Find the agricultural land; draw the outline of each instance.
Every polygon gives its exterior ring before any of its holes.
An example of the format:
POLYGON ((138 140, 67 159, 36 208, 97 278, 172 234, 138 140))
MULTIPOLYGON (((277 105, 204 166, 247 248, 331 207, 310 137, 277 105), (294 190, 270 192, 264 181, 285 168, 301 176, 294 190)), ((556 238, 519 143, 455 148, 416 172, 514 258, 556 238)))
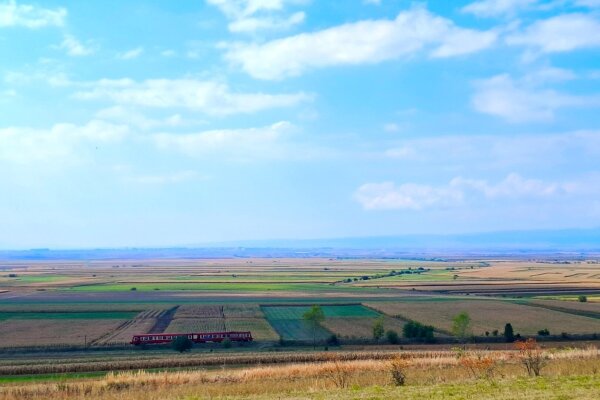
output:
POLYGON ((0 261, 0 399, 45 398, 55 399, 110 398, 178 399, 183 398, 413 398, 429 397, 484 398, 549 398, 544 388, 552 385, 556 398, 592 399, 600 396, 600 358, 597 349, 600 333, 600 264, 595 260, 427 260, 308 258, 234 258, 226 259, 180 259, 85 261, 0 261), (134 334, 204 332, 209 331, 251 331, 253 343, 201 344, 180 355, 166 345, 135 347, 129 343, 134 334), (515 341, 532 339, 544 354, 544 373, 539 377, 524 373, 515 341), (404 372, 407 387, 394 386, 390 368, 397 363, 404 372), (431 337, 412 336, 404 331, 409 322, 430 329, 431 337), (305 316, 315 304, 324 316, 313 325, 305 316), (460 312, 469 316, 467 327, 457 334, 455 319, 460 312), (505 326, 511 324, 515 338, 506 341, 505 326), (381 325, 381 334, 374 334, 376 325, 381 325))

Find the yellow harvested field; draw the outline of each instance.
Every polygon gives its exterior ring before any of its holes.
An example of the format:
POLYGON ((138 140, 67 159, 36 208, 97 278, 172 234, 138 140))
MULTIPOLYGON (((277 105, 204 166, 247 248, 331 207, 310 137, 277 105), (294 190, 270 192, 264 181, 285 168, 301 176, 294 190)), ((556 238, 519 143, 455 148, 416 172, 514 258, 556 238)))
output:
POLYGON ((0 337, 2 338, 1 347, 35 346, 58 345, 66 345, 83 346, 85 342, 90 343, 117 329, 125 321, 116 319, 44 319, 26 320, 12 319, 0 322, 0 337))
POLYGON ((491 266, 489 267, 470 270, 466 269, 455 272, 461 278, 493 280, 502 279, 508 279, 520 281, 525 280, 532 282, 542 282, 579 283, 600 285, 600 267, 596 264, 589 264, 581 262, 573 262, 569 264, 560 264, 536 262, 521 262, 509 261, 503 262, 498 261, 494 262, 490 262, 491 266))
POLYGON ((263 318, 229 318, 225 320, 226 331, 250 331, 254 340, 265 341, 275 341, 279 340, 279 336, 273 329, 269 323, 263 318))
POLYGON ((445 300, 441 301, 389 302, 366 303, 366 305, 387 314, 417 321, 450 332, 452 328, 452 320, 455 315, 464 311, 470 315, 471 319, 472 334, 481 335, 486 331, 491 332, 496 329, 502 332, 506 323, 511 323, 515 332, 527 335, 535 334, 542 329, 549 329, 552 334, 559 334, 565 332, 573 334, 594 333, 600 333, 600 320, 537 307, 516 304, 504 301, 486 300, 445 300))

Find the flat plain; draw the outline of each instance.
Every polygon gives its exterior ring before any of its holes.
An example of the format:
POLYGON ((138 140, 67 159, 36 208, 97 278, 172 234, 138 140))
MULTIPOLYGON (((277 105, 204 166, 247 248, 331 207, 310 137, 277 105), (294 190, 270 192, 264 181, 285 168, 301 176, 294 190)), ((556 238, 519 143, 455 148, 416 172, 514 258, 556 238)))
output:
POLYGON ((600 264, 593 261, 469 260, 326 259, 310 258, 274 259, 230 259, 216 260, 137 260, 29 262, 0 262, 0 399, 41 397, 63 399, 85 398, 85 393, 94 393, 96 398, 135 398, 150 385, 156 398, 179 398, 196 394, 201 380, 204 395, 214 398, 295 398, 310 386, 312 398, 384 398, 397 394, 390 384, 388 360, 395 357, 411 360, 408 365, 410 387, 403 392, 407 398, 480 389, 479 398, 493 398, 526 381, 523 393, 532 393, 537 384, 551 384, 566 393, 579 393, 581 399, 594 398, 599 383, 591 371, 600 361, 597 353, 590 349, 585 357, 569 361, 553 359, 546 381, 522 380, 514 358, 514 345, 501 340, 504 325, 510 321, 517 333, 543 342, 552 357, 563 348, 595 348, 600 330, 600 310, 595 300, 600 293, 600 264), (129 344, 132 335, 144 333, 206 331, 251 330, 255 343, 224 348, 219 345, 197 345, 189 354, 177 355, 167 346, 135 348, 129 344), (504 377, 492 388, 481 388, 479 381, 463 384, 469 372, 456 366, 457 357, 452 350, 458 343, 471 349, 492 348, 500 351, 481 353, 498 358, 498 374, 504 377), (426 344, 401 336, 408 319, 435 327, 435 344, 426 344), (452 336, 453 317, 461 312, 469 313, 472 345, 452 336), (400 345, 390 345, 385 337, 375 341, 372 327, 381 320, 385 331, 393 330, 400 335, 400 345), (302 316, 315 304, 324 311, 325 319, 313 328, 302 316), (337 387, 335 376, 341 372, 357 388, 356 392, 337 387), (319 348, 330 347, 327 353, 313 352, 313 338, 319 348), (549 329, 550 337, 538 336, 540 329, 549 329), (106 371, 140 371, 109 375, 106 371), (57 379, 66 391, 56 392, 57 379), (186 369, 200 369, 195 376, 186 369), (583 294, 589 302, 578 301, 583 294))

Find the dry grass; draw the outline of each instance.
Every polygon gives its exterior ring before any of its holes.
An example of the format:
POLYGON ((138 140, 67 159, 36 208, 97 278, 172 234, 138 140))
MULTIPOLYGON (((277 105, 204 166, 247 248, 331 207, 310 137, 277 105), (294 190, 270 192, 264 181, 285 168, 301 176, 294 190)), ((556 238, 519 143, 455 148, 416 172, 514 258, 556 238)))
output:
POLYGON ((575 333, 600 333, 600 320, 541 308, 500 301, 484 300, 447 300, 443 301, 405 302, 388 303, 390 302, 368 303, 369 306, 389 315, 400 316, 406 319, 411 319, 450 332, 452 328, 452 318, 460 312, 465 311, 470 315, 473 334, 481 335, 486 331, 491 332, 496 329, 502 332, 506 323, 511 323, 516 333, 528 335, 536 334, 538 330, 546 328, 552 333, 558 334, 562 332, 575 333))
MULTIPOLYGON (((210 398, 304 398, 308 397, 327 398, 347 398, 343 387, 367 388, 376 385, 387 387, 391 385, 391 376, 389 372, 389 364, 378 359, 346 360, 335 354, 328 354, 329 359, 316 363, 278 365, 236 369, 224 369, 216 371, 189 371, 154 373, 140 372, 112 373, 101 379, 78 381, 67 383, 13 384, 0 387, 0 400, 22 400, 42 398, 53 400, 69 400, 92 398, 101 400, 126 399, 153 399, 210 398)), ((407 382, 411 387, 435 389, 439 385, 466 381, 470 385, 478 385, 466 367, 460 365, 460 361, 453 352, 416 352, 391 354, 396 359, 406 360, 406 372, 407 382)), ((599 393, 600 381, 598 377, 599 354, 597 349, 565 351, 548 355, 549 363, 543 374, 549 377, 560 377, 589 375, 591 387, 582 386, 580 399, 592 399, 594 395, 599 393)), ((523 369, 514 358, 514 352, 467 353, 468 358, 484 355, 498 365, 495 379, 502 385, 524 375, 523 369)), ((513 398, 526 398, 517 395, 518 385, 513 387, 513 398)), ((546 386, 546 396, 550 387, 546 386)))

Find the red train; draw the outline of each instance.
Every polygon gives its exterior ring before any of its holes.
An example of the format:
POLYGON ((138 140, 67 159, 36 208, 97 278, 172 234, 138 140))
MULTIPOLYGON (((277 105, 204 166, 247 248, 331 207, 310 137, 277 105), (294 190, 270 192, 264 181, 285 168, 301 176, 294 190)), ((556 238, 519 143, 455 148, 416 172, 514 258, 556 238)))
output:
POLYGON ((219 342, 219 343, 226 339, 237 342, 251 342, 253 339, 250 331, 244 332, 208 332, 186 333, 170 333, 134 335, 130 343, 134 345, 149 344, 159 344, 170 343, 177 337, 182 336, 186 336, 195 343, 219 342))

